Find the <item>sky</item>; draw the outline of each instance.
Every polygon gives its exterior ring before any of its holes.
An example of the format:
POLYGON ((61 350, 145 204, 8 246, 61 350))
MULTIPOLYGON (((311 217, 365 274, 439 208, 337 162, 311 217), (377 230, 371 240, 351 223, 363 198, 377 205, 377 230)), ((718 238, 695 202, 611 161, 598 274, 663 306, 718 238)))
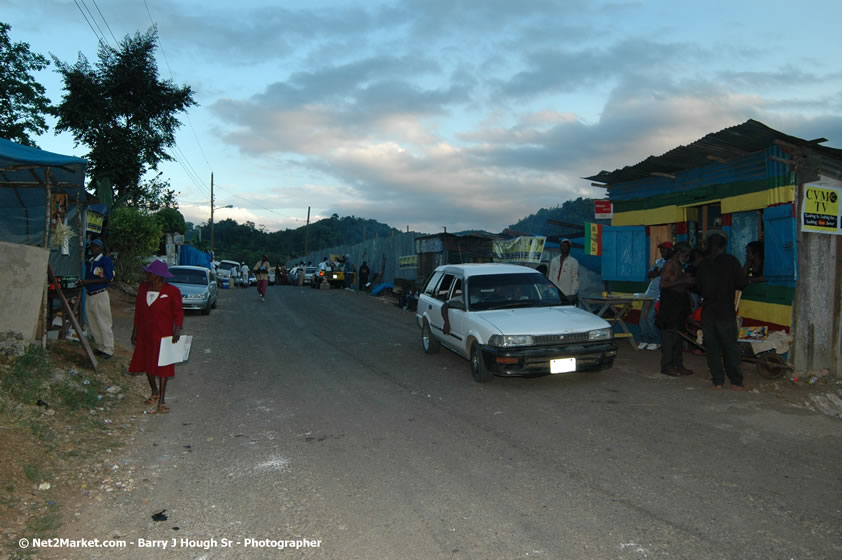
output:
MULTIPOLYGON (((160 77, 192 88, 197 105, 182 115, 173 160, 158 167, 178 195, 179 208, 187 220, 199 224, 209 220, 211 173, 214 178, 215 220, 231 219, 273 231, 304 226, 309 208, 311 222, 335 214, 374 219, 397 228, 428 233, 474 229, 497 232, 531 214, 580 197, 603 198, 605 190, 582 178, 627 166, 752 118, 784 133, 806 139, 827 138, 826 146, 842 148, 842 2, 831 0, 640 1, 514 0, 398 0, 394 1, 260 0, 0 0, 0 20, 11 25, 10 40, 29 43, 31 50, 73 64, 80 53, 95 64, 99 39, 114 47, 118 40, 158 25, 160 77)), ((51 130, 35 140, 42 149, 83 157, 89 148, 51 130)), ((54 104, 62 100, 62 83, 53 66, 36 75, 54 104)))

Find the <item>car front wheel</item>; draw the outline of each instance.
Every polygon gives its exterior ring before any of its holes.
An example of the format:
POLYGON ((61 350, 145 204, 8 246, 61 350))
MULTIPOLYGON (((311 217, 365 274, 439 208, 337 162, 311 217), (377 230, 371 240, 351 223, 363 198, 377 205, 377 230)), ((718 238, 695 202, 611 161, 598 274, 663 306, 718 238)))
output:
POLYGON ((483 383, 491 381, 494 378, 492 372, 488 369, 478 343, 475 340, 471 345, 470 355, 471 369, 473 379, 477 382, 483 383))
POLYGON ((421 339, 423 348, 426 353, 431 354, 439 352, 440 348, 440 343, 433 335, 429 323, 425 320, 423 324, 421 339))

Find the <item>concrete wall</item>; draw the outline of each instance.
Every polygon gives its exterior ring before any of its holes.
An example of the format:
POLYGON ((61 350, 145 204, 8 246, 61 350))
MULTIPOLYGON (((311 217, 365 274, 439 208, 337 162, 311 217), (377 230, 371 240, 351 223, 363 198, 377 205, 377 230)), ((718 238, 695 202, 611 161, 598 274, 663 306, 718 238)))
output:
POLYGON ((47 267, 50 256, 50 249, 4 242, 0 242, 0 262, 5 263, 0 269, 0 286, 4 286, 0 293, 0 332, 13 331, 21 334, 29 341, 35 341, 38 333, 38 321, 42 308, 43 295, 47 280, 47 267))

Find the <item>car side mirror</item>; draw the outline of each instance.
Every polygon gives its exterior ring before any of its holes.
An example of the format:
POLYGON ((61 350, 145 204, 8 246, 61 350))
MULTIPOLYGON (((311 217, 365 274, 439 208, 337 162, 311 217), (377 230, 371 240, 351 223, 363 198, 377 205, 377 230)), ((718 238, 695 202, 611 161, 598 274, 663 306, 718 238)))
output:
POLYGON ((447 304, 450 309, 454 309, 465 310, 466 308, 465 304, 462 298, 454 298, 449 300, 448 300, 447 304))

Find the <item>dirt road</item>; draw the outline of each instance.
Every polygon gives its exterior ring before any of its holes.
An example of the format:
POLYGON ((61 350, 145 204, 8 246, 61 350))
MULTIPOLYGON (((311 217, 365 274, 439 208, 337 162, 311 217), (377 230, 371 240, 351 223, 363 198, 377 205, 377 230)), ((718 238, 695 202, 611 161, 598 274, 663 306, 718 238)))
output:
POLYGON ((125 549, 54 549, 46 558, 148 558, 154 545, 157 558, 493 559, 832 558, 842 556, 842 476, 842 433, 838 419, 793 407, 769 393, 712 392, 702 372, 690 378, 670 378, 657 374, 657 352, 633 352, 624 342, 615 367, 608 372, 527 379, 497 379, 483 386, 472 381, 467 362, 446 351, 430 357, 422 352, 413 315, 381 300, 350 292, 274 286, 263 304, 252 290, 225 290, 211 316, 189 315, 184 332, 195 336, 190 363, 179 368, 167 391, 171 414, 140 416, 143 429, 114 460, 116 470, 132 473, 133 488, 85 503, 63 529, 64 537, 123 541, 125 549), (166 521, 153 521, 151 515, 165 509, 166 521))

